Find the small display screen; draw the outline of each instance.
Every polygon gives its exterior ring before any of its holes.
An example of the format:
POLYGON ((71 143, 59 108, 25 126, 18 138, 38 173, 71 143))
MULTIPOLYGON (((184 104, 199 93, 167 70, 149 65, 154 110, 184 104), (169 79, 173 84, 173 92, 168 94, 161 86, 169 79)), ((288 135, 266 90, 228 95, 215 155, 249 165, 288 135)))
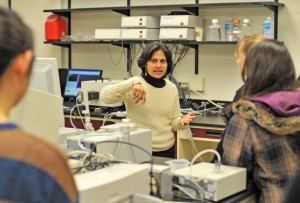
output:
POLYGON ((74 69, 70 69, 68 72, 66 84, 64 93, 64 97, 67 98, 76 98, 78 94, 79 91, 81 91, 81 82, 84 81, 94 80, 98 80, 102 78, 102 70, 74 69))

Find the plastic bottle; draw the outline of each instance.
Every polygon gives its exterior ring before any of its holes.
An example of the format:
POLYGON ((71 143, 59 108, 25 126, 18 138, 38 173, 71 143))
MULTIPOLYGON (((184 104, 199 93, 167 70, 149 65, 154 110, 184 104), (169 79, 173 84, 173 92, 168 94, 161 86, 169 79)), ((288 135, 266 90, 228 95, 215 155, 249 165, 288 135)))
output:
POLYGON ((65 32, 62 32, 60 38, 61 41, 66 41, 66 37, 65 32))
POLYGON ((233 22, 232 18, 228 18, 228 19, 225 24, 225 41, 226 41, 232 41, 232 37, 231 40, 230 39, 230 37, 228 36, 232 35, 233 29, 233 22))
POLYGON ((240 21, 239 19, 235 19, 233 23, 234 23, 233 30, 233 41, 238 41, 241 37, 241 30, 240 21))
POLYGON ((209 41, 221 41, 221 28, 219 24, 218 23, 218 19, 212 19, 212 25, 209 26, 209 41))
POLYGON ((252 35, 253 31, 252 30, 252 25, 250 24, 250 20, 248 19, 243 19, 243 22, 241 26, 241 38, 245 36, 247 36, 252 35))
POLYGON ((274 23, 271 19, 271 17, 267 17, 267 18, 263 23, 263 34, 266 38, 270 39, 274 39, 274 23))

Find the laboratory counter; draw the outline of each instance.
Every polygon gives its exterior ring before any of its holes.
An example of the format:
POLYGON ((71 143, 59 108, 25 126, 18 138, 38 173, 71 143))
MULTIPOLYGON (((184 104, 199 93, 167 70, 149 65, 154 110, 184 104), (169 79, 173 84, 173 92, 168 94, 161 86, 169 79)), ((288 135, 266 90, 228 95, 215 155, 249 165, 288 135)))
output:
MULTIPOLYGON (((199 116, 198 114, 189 127, 190 127, 193 137, 193 144, 189 136, 187 136, 187 130, 181 130, 174 133, 176 140, 175 144, 176 154, 176 158, 182 158, 190 160, 195 156, 195 151, 201 151, 205 149, 216 149, 221 137, 221 135, 224 129, 225 125, 222 120, 219 116, 199 116)), ((120 122, 122 118, 113 117, 109 119, 104 118, 102 114, 98 113, 99 115, 91 114, 91 122, 95 130, 98 130, 103 124, 105 121, 105 125, 112 124, 118 122, 120 122)), ((71 124, 70 115, 65 115, 65 127, 73 127, 72 124, 78 128, 82 129, 84 128, 83 123, 78 115, 73 115, 71 124)), ((202 159, 209 162, 212 158, 212 154, 204 154, 202 159)), ((82 118, 84 119, 84 115, 82 118)))
POLYGON ((209 127, 214 128, 223 129, 225 128, 225 124, 223 120, 222 120, 220 116, 201 116, 197 115, 195 119, 191 122, 190 126, 198 126, 209 127))
MULTIPOLYGON (((222 120, 219 116, 206 116, 196 115, 196 118, 191 122, 190 126, 193 127, 202 127, 215 128, 221 130, 223 130, 225 126, 224 122, 222 120)), ((96 120, 100 121, 107 120, 106 118, 105 120, 105 114, 104 114, 100 112, 90 112, 91 120, 96 120)), ((117 122, 123 120, 121 119, 126 117, 120 117, 112 116, 110 120, 114 122, 117 122)), ((66 118, 70 118, 70 112, 67 110, 64 111, 65 117, 66 118)), ((74 113, 72 117, 74 119, 79 118, 79 114, 77 112, 74 116, 74 113)), ((85 117, 83 116, 85 115, 81 114, 83 118, 85 117)), ((65 123, 69 123, 68 121, 65 123)), ((79 126, 78 126, 79 128, 81 127, 79 126)))

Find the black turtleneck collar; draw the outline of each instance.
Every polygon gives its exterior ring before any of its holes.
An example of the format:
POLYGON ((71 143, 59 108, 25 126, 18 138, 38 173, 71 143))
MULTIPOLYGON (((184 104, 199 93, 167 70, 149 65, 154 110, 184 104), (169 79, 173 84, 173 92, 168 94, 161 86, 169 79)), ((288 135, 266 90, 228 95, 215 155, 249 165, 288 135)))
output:
POLYGON ((143 75, 145 76, 141 76, 145 79, 146 82, 153 86, 157 88, 161 88, 165 86, 166 82, 165 82, 164 78, 159 78, 159 79, 152 77, 149 75, 143 75))

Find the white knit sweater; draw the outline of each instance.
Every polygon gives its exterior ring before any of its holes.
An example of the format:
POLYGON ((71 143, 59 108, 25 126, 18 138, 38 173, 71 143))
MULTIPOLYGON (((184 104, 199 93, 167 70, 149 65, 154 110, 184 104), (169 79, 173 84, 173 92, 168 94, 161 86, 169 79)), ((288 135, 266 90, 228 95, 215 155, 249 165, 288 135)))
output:
POLYGON ((168 80, 166 80, 166 85, 162 88, 156 88, 149 84, 140 76, 136 76, 125 81, 104 87, 101 92, 101 100, 108 104, 122 101, 125 103, 127 116, 132 122, 136 123, 138 127, 150 129, 152 130, 152 150, 156 152, 159 151, 165 151, 173 146, 175 140, 173 131, 186 128, 180 124, 181 116, 178 93, 176 86, 168 80), (133 99, 132 82, 133 80, 141 82, 146 92, 146 101, 144 105, 140 102, 134 103, 133 99))

